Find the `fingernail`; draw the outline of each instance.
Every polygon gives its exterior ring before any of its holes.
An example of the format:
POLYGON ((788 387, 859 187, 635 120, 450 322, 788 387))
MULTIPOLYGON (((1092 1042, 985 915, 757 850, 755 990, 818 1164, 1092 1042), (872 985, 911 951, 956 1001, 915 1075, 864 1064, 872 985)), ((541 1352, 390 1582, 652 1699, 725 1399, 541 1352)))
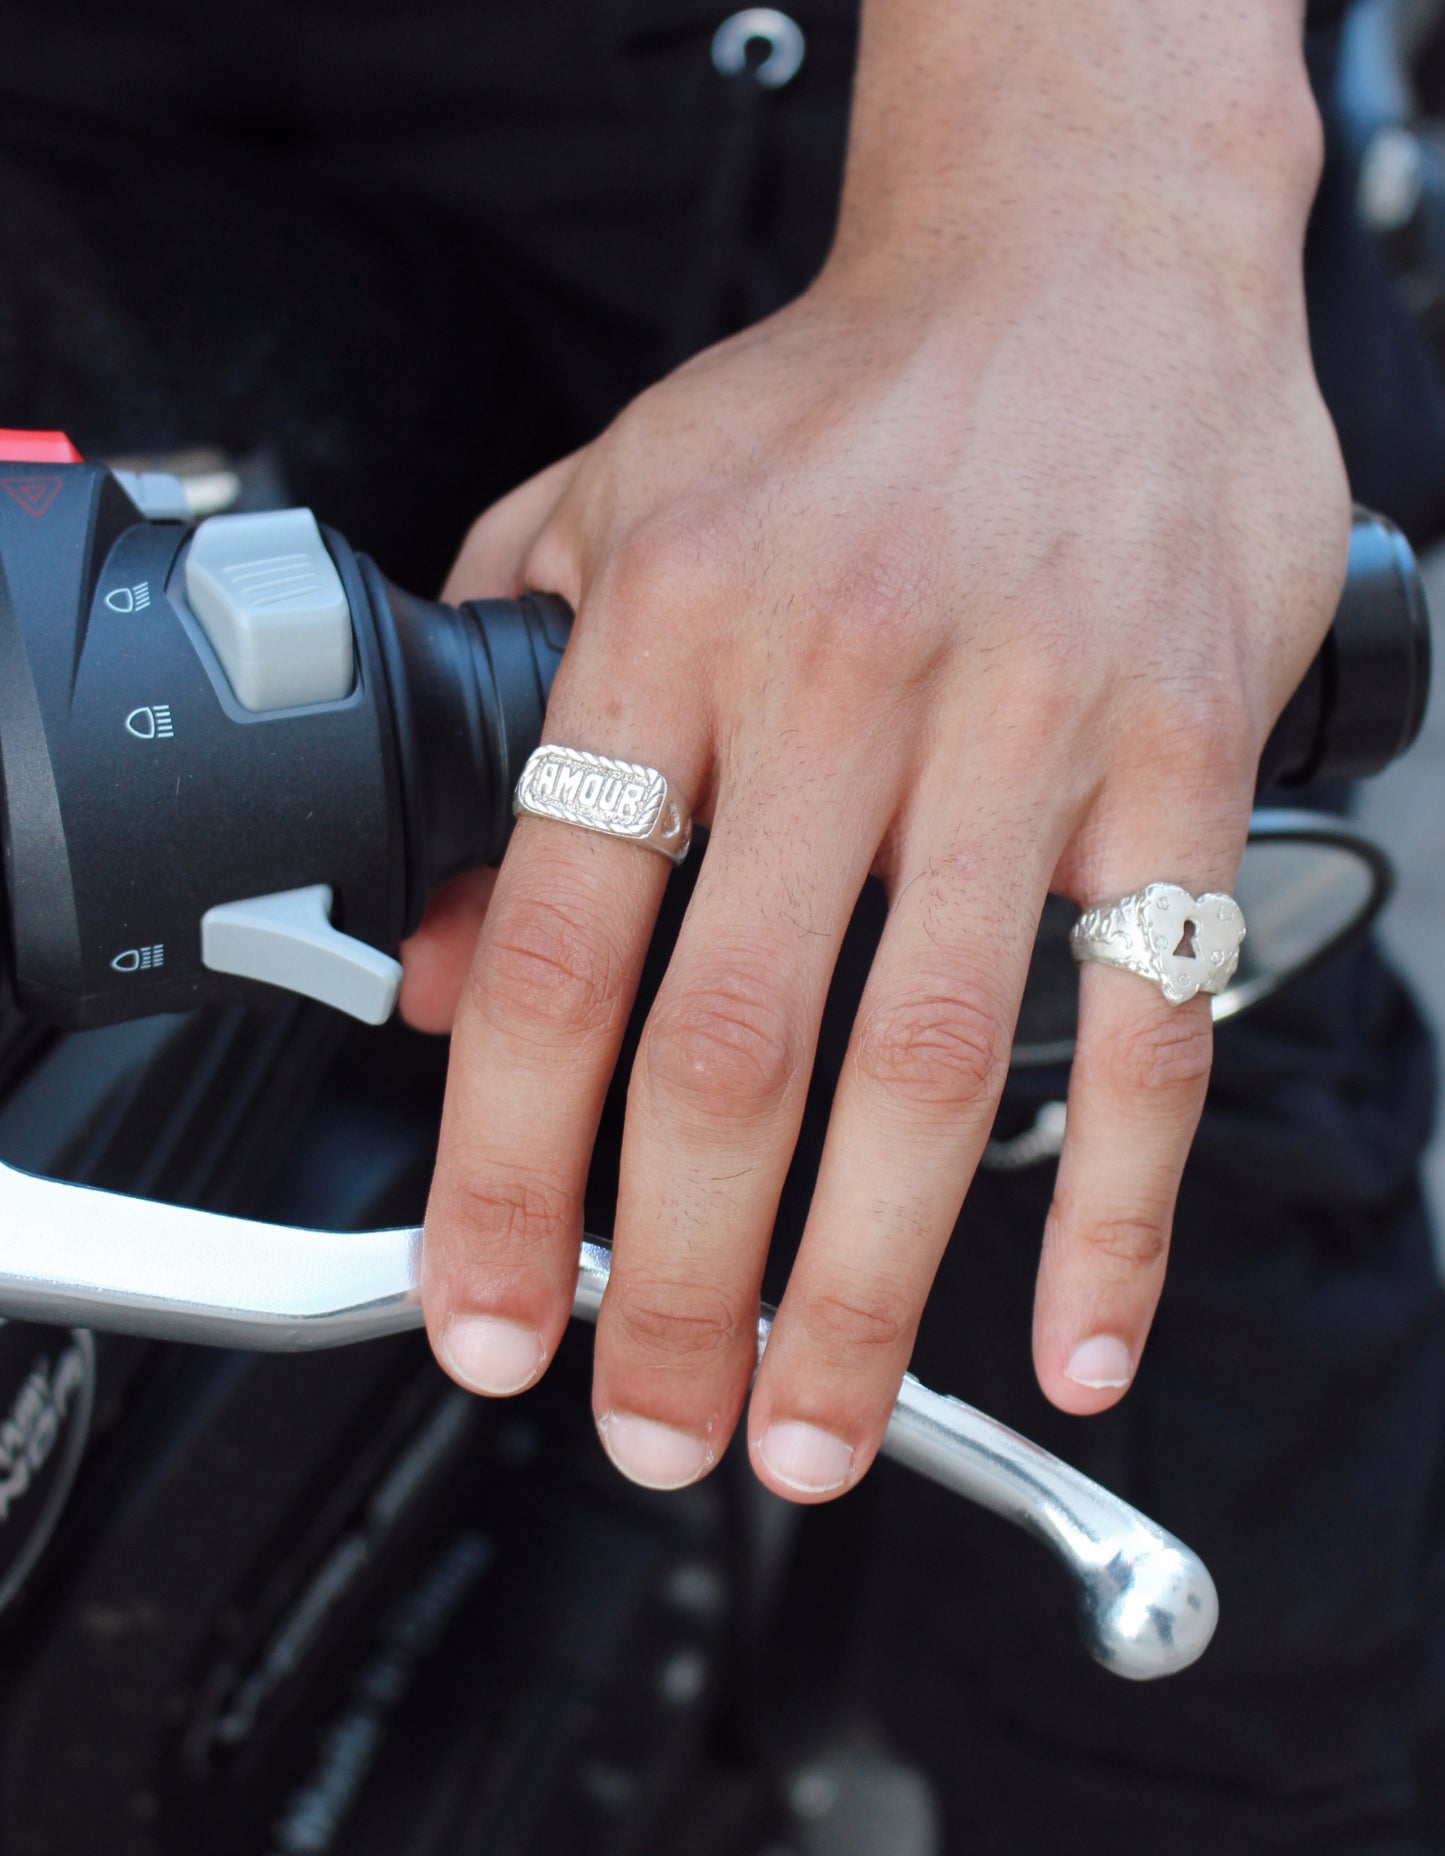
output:
POLYGON ((495 1316, 465 1315, 453 1317, 442 1334, 439 1349, 448 1368, 460 1382, 480 1394, 503 1397, 519 1392, 534 1382, 546 1361, 546 1351, 539 1333, 523 1324, 495 1316))
POLYGON ((1085 1340, 1075 1349, 1065 1369, 1066 1377, 1088 1389, 1113 1389, 1127 1387, 1131 1382, 1133 1370, 1130 1350, 1122 1340, 1112 1335, 1096 1335, 1085 1340))
POLYGON ((655 1490, 676 1490, 695 1482, 712 1463, 715 1455, 708 1440, 676 1427, 631 1414, 612 1411, 598 1418, 599 1435, 611 1460, 623 1475, 641 1486, 655 1490))
POLYGON ((800 1421, 786 1421, 770 1424, 757 1445, 759 1456, 775 1479, 797 1492, 812 1494, 826 1493, 844 1487, 851 1478, 855 1454, 854 1449, 842 1439, 817 1426, 800 1421))

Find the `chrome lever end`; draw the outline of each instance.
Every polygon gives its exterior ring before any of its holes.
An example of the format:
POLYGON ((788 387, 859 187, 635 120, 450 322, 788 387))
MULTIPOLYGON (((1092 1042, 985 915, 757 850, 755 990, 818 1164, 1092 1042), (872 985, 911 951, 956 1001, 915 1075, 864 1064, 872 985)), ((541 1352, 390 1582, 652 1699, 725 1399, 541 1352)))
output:
POLYGON ((1078 1593, 1080 1629, 1090 1653, 1100 1664, 1126 1679, 1141 1681, 1179 1672, 1196 1661, 1208 1647, 1219 1619, 1218 1595, 1212 1578, 1199 1556, 1163 1530, 1151 1530, 1157 1537, 1120 1553, 1114 1561, 1081 1577, 1078 1593))
MULTIPOLYGON (((421 1232, 415 1228, 343 1234, 293 1229, 131 1198, 27 1175, 0 1163, 0 1317, 219 1346, 288 1352, 336 1347, 420 1326, 421 1232)), ((1197 1555, 1119 1498, 980 1411, 932 1391, 906 1376, 882 1446, 883 1453, 1040 1536, 1075 1578, 1083 1637, 1098 1662, 1136 1681, 1169 1674, 1195 1660, 1209 1642, 1218 1612, 1213 1582, 1197 1555)), ((611 1259, 609 1247, 589 1239, 582 1246, 573 1313, 595 1322, 608 1284, 611 1259)), ((765 1346, 773 1312, 765 1307, 759 1320, 759 1352, 765 1346)))

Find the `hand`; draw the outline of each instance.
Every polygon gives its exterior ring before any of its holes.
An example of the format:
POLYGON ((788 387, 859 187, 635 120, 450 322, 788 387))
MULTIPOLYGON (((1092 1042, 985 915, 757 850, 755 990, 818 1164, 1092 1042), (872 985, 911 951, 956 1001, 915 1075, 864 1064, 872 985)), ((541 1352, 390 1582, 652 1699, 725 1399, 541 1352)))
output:
MULTIPOLYGON (((449 598, 552 588, 578 609, 547 717, 547 739, 660 767, 712 828, 708 857, 645 1033, 629 1088, 612 1281, 597 1329, 594 1411, 617 1466, 652 1487, 688 1484, 720 1456, 748 1394, 763 1257, 798 1130, 825 993, 860 885, 875 872, 891 902, 838 1089, 810 1217, 751 1401, 748 1444, 757 1474, 782 1496, 822 1500, 856 1483, 878 1448, 936 1267, 990 1130, 1040 908, 1050 887, 1085 906, 1160 880, 1228 890, 1238 869, 1262 741, 1325 634, 1344 570, 1349 497, 1303 329, 1298 250, 1318 149, 1309 137, 1262 202, 1226 173, 1180 215, 1171 177, 1146 170, 1123 199, 1068 138, 1052 173, 1059 210, 992 216, 955 250, 870 229, 868 189, 846 209, 835 259, 807 297, 644 394, 596 443, 519 489, 476 524, 447 588, 449 598)), ((424 1306, 437 1355, 464 1385, 501 1395, 540 1377, 568 1320, 589 1154, 669 865, 656 855, 552 822, 522 818, 497 881, 454 886, 407 950, 403 1008, 416 1024, 454 1028, 452 1069, 425 1246, 424 1306)), ((1101 1411, 1133 1378, 1162 1283, 1175 1193, 1205 1093, 1212 1039, 1205 1000, 1174 1008, 1138 977, 1088 966, 1056 1194, 1044 1238, 1033 1340, 1039 1382, 1065 1411, 1101 1411)))

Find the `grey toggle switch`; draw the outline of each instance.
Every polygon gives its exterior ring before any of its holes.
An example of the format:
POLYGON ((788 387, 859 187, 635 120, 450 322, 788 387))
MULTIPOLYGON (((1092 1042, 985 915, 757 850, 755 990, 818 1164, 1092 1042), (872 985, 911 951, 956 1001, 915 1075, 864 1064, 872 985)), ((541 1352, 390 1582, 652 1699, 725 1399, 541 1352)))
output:
POLYGON ((198 526, 186 558, 185 579, 188 602, 219 658, 239 703, 254 713, 343 701, 355 684, 355 665, 351 616, 339 577, 309 508, 211 517, 198 526))
POLYGON ((216 906, 202 916, 202 964, 211 971, 265 982, 333 1007, 365 1023, 378 1026, 392 1016, 403 972, 396 960, 332 927, 329 917, 334 895, 328 886, 320 885, 216 906))

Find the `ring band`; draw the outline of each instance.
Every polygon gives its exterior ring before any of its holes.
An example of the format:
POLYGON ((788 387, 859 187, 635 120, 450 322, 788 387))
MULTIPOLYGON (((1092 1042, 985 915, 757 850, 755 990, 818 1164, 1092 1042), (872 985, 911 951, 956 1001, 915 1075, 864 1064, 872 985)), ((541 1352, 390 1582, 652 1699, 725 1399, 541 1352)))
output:
POLYGON ((1094 961, 1136 974, 1157 984, 1170 1005, 1181 1005, 1199 993, 1223 993, 1236 970, 1246 929, 1243 913, 1234 898, 1221 893, 1208 893, 1196 898, 1178 884, 1154 883, 1117 901, 1085 910, 1070 932, 1070 947, 1076 962, 1094 961))
POLYGON ((690 809, 660 771, 649 767, 556 744, 542 744, 530 755, 514 791, 514 814, 528 813, 628 841, 663 854, 678 865, 690 847, 692 825, 690 809))

